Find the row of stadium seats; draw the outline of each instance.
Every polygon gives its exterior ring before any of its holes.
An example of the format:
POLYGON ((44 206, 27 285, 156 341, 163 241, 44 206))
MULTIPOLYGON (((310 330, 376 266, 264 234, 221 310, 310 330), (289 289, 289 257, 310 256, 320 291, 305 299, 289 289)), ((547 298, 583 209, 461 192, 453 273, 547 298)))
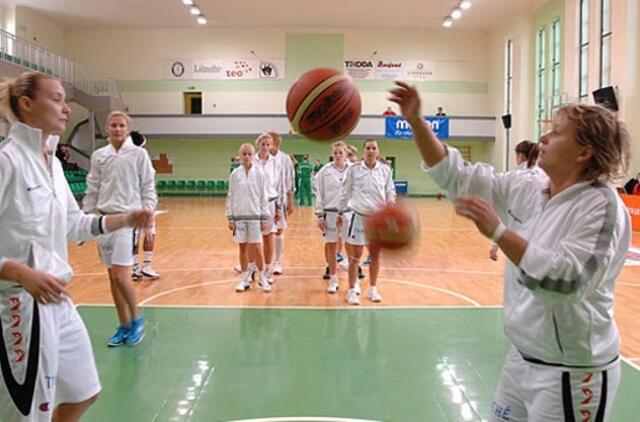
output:
POLYGON ((30 69, 49 75, 53 74, 52 70, 28 61, 12 55, 2 52, 0 54, 0 58, 6 61, 12 62, 19 65, 30 68, 30 69))
POLYGON ((69 185, 74 196, 79 197, 83 196, 87 188, 87 186, 86 182, 69 182, 69 185))
POLYGON ((228 181, 224 180, 161 180, 157 180, 156 187, 158 194, 222 194, 227 192, 228 186, 228 181))
POLYGON ((76 182, 85 182, 86 180, 87 172, 84 170, 81 169, 77 170, 65 170, 64 173, 66 179, 69 183, 76 182))

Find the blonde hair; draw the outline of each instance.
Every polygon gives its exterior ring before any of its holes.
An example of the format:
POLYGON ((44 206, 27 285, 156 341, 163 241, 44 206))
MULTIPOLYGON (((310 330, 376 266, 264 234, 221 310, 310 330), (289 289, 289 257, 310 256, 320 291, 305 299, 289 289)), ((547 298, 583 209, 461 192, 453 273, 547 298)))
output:
POLYGON ((108 126, 110 122, 113 118, 120 117, 122 117, 126 122, 129 130, 130 132, 132 128, 132 124, 130 116, 126 113, 126 112, 118 110, 114 110, 109 113, 106 120, 105 125, 108 126))
POLYGON ((270 133, 266 132, 261 134, 256 138, 255 143, 256 147, 259 147, 260 145, 260 141, 263 139, 267 139, 271 140, 272 145, 274 141, 273 138, 270 133))
POLYGON ((626 126, 613 112, 600 105, 570 104, 559 109, 558 114, 564 114, 571 124, 574 138, 579 145, 585 146, 590 145, 593 150, 593 155, 583 171, 582 179, 586 181, 598 181, 608 182, 625 176, 628 170, 630 157, 630 136, 626 126))
POLYGON ((265 133, 269 135, 270 135, 272 139, 274 145, 278 143, 278 147, 282 142, 282 138, 280 134, 276 131, 274 130, 270 130, 265 133))
POLYGON ((349 151, 353 153, 357 156, 358 152, 358 148, 356 146, 352 145, 346 145, 346 147, 349 151))
POLYGON ((253 153, 251 154, 255 154, 255 150, 254 146, 250 143, 245 143, 241 145, 239 149, 239 153, 241 153, 244 149, 248 149, 253 153))
POLYGON ((337 141, 333 143, 332 144, 331 146, 333 151, 334 148, 341 148, 348 149, 347 144, 342 141, 337 141))
POLYGON ((19 99, 24 96, 34 100, 37 92, 40 87, 40 81, 47 79, 59 80, 57 78, 37 72, 30 71, 23 73, 15 79, 4 79, 0 80, 0 109, 10 123, 21 120, 22 118, 19 103, 19 99))

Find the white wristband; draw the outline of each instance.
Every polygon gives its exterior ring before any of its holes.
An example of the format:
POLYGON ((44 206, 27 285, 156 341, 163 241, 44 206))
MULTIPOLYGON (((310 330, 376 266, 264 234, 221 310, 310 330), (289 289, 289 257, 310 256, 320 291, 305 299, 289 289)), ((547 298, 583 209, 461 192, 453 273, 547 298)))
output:
POLYGON ((507 229, 507 228, 501 221, 498 226, 496 228, 491 236, 492 241, 497 244, 507 229))

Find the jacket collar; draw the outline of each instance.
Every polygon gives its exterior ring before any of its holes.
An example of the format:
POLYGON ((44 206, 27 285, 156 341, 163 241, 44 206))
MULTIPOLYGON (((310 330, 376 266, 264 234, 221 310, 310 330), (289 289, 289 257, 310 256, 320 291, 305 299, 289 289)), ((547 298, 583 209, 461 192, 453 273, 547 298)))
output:
POLYGON ((112 144, 110 140, 109 141, 109 148, 111 148, 112 152, 116 153, 123 152, 136 146, 133 143, 131 136, 127 136, 119 150, 116 150, 114 146, 112 144))
MULTIPOLYGON (((21 122, 16 122, 12 124, 9 135, 12 139, 16 139, 17 143, 21 145, 31 152, 40 155, 42 142, 42 130, 40 129, 31 127, 21 122)), ((46 142, 47 153, 50 155, 56 150, 59 140, 59 136, 49 136, 46 142)))
POLYGON ((373 168, 371 169, 368 167, 364 159, 360 161, 361 166, 366 169, 369 170, 374 170, 378 168, 381 164, 379 160, 376 160, 373 168))

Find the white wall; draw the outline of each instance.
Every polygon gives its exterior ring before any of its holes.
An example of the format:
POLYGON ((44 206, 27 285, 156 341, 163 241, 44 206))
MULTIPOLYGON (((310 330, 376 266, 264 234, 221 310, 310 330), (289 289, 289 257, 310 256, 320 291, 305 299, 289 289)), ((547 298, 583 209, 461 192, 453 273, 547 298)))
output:
POLYGON ((65 51, 65 46, 64 31, 62 26, 49 18, 42 15, 31 9, 18 6, 15 10, 16 31, 15 36, 37 44, 57 54, 63 54, 65 51))
POLYGON ((15 35, 15 3, 11 0, 0 0, 0 27, 1 29, 15 35))

